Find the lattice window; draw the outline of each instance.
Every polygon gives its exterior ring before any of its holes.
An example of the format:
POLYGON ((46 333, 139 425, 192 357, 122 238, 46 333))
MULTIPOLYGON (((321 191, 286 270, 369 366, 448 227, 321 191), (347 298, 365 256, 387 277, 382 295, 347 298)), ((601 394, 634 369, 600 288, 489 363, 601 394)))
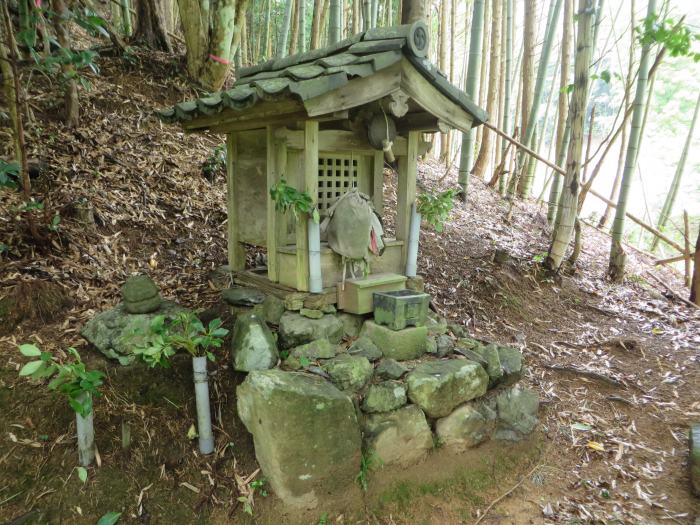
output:
POLYGON ((352 189, 358 187, 359 171, 358 159, 350 155, 335 154, 334 156, 327 156, 319 157, 318 168, 318 210, 323 213, 331 207, 340 196, 352 189))

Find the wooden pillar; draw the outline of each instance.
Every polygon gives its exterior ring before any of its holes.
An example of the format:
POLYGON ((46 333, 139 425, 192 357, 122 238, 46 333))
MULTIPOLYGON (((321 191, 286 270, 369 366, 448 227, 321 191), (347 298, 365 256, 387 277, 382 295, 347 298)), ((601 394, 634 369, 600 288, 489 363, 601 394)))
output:
MULTIPOLYGON (((314 204, 318 201, 318 143, 319 125, 317 121, 308 120, 304 122, 303 174, 298 183, 300 191, 306 191, 310 196, 314 204)), ((309 264, 308 241, 308 226, 307 222, 308 216, 299 216, 296 226, 296 250, 297 272, 297 290, 304 291, 309 291, 309 264)))
POLYGON ((274 136, 274 128, 268 125, 266 129, 266 184, 267 206, 267 257, 268 279, 273 282, 278 282, 279 278, 278 267, 278 255, 277 251, 279 238, 278 234, 277 217, 277 213, 275 209, 275 203, 272 199, 270 193, 270 188, 280 180, 280 168, 277 164, 278 150, 278 145, 274 136))
POLYGON ((415 200, 416 196, 416 185, 418 146, 420 134, 420 131, 410 131, 408 135, 407 148, 407 152, 405 156, 398 156, 398 176, 397 199, 396 232, 396 239, 403 241, 402 256, 402 267, 405 266, 410 225, 411 207, 415 200))
POLYGON ((237 134, 232 132, 227 134, 226 142, 227 160, 227 235, 228 263, 232 271, 242 271, 245 267, 245 252, 239 240, 238 201, 236 191, 236 179, 235 174, 237 162, 237 134))

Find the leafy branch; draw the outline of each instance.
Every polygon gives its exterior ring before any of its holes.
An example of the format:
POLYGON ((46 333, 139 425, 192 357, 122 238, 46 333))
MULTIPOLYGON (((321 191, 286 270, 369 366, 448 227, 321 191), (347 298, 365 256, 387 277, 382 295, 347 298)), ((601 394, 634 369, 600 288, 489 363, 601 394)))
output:
POLYGON ((312 197, 306 192, 302 192, 287 184, 283 177, 279 182, 273 185, 270 189, 270 195, 275 204, 275 209, 283 214, 291 210, 298 221, 301 214, 306 214, 311 216, 317 224, 320 220, 320 216, 317 207, 314 205, 312 197))
POLYGON ((100 395, 98 389, 103 383, 104 374, 97 370, 87 370, 78 353, 74 348, 69 348, 68 353, 74 360, 63 364, 49 352, 41 350, 33 344, 24 344, 19 347, 21 354, 27 357, 38 357, 39 359, 28 362, 21 369, 18 375, 30 377, 35 380, 53 378, 48 385, 48 389, 56 391, 66 396, 72 409, 82 417, 87 417, 92 411, 92 399, 100 395))
POLYGON ((437 194, 427 192, 419 194, 417 198, 417 210, 426 221, 434 227, 437 232, 442 232, 444 224, 453 208, 454 203, 453 199, 462 191, 458 189, 449 189, 437 194))

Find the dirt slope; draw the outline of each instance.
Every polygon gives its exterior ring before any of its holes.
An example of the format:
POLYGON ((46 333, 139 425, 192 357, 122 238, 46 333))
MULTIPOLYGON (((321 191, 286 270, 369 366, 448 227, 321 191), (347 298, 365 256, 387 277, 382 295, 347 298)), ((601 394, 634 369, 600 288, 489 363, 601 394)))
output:
MULTIPOLYGON (((235 417, 235 385, 242 379, 228 368, 228 353, 223 349, 214 368, 212 390, 219 451, 214 459, 197 458, 186 435, 194 413, 186 358, 167 371, 125 371, 105 361, 79 338, 80 326, 96 312, 116 303, 121 281, 133 271, 148 271, 162 288, 165 296, 197 309, 217 308, 218 296, 206 280, 209 272, 225 261, 225 215, 223 178, 210 182, 200 176, 200 166, 222 137, 187 136, 153 118, 152 110, 194 95, 179 73, 183 65, 166 55, 137 55, 135 64, 112 58, 101 58, 101 76, 92 78, 93 90, 83 95, 83 127, 67 131, 56 119, 57 95, 36 79, 30 90, 35 123, 28 131, 32 157, 44 159, 50 168, 35 182, 38 194, 49 194, 51 210, 62 210, 60 231, 47 246, 33 247, 17 218, 18 195, 0 193, 0 240, 11 248, 0 260, 0 299, 20 285, 31 288, 37 280, 54 284, 64 293, 56 312, 0 329, 0 523, 41 508, 40 523, 93 523, 107 510, 123 510, 122 523, 321 523, 324 512, 328 523, 474 523, 489 503, 515 488, 491 509, 482 523, 692 523, 700 508, 688 491, 686 432, 691 421, 700 421, 700 315, 663 296, 647 272, 652 271, 673 287, 680 285, 675 275, 652 270, 644 256, 632 254, 628 282, 615 287, 604 280, 609 237, 586 227, 583 253, 576 272, 553 280, 543 278, 536 262, 547 247, 549 233, 543 213, 533 204, 517 204, 511 225, 503 222, 508 206, 476 180, 465 206, 456 211, 442 235, 424 228, 419 264, 438 309, 476 337, 521 346, 529 367, 526 382, 542 396, 541 430, 530 443, 505 451, 490 443, 490 464, 480 453, 455 459, 438 450, 435 467, 419 466, 407 473, 409 483, 376 482, 365 497, 358 490, 344 500, 302 516, 286 514, 273 497, 257 497, 254 518, 242 514, 236 475, 246 477, 256 470, 251 440, 235 417), (15 345, 32 340, 55 352, 74 345, 91 365, 108 370, 109 380, 95 411, 101 467, 92 469, 84 487, 76 478, 71 411, 43 389, 16 378, 21 361, 15 345), (96 225, 84 227, 72 215, 73 203, 83 196, 94 206, 96 225), (122 422, 131 428, 132 446, 128 451, 120 447, 122 422), (508 253, 505 263, 492 262, 497 249, 508 253)), ((443 167, 428 162, 421 166, 420 184, 429 188, 455 184, 454 172, 441 181, 443 167)), ((393 175, 387 174, 386 198, 392 209, 393 175)))

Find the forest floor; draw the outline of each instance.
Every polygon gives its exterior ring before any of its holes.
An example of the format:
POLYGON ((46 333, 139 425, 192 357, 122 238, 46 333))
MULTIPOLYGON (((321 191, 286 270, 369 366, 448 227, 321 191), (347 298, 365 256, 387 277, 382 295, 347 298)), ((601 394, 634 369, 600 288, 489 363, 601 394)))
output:
MULTIPOLYGON (((37 194, 47 196, 48 208, 61 211, 59 230, 48 243, 38 246, 28 240, 18 194, 0 193, 0 239, 9 249, 0 259, 0 298, 22 291, 15 324, 0 326, 0 523, 94 524, 106 511, 122 511, 121 523, 179 524, 264 523, 473 524, 494 501, 481 524, 637 523, 692 523, 700 513, 700 500, 689 495, 687 434, 690 423, 700 421, 700 313, 675 299, 652 276, 685 295, 680 277, 668 268, 653 267, 651 258, 630 248, 627 280, 618 286, 605 281, 609 236, 590 227, 584 227, 583 251, 575 269, 549 280, 538 266, 548 246, 549 230, 543 210, 533 203, 516 203, 511 222, 504 220, 509 206, 479 180, 472 183, 466 204, 455 211, 442 234, 423 228, 419 265, 438 311, 476 337, 514 345, 523 349, 528 369, 524 382, 541 395, 540 427, 533 439, 513 447, 493 442, 459 457, 439 448, 429 462, 399 473, 370 474, 368 493, 356 490, 308 514, 288 514, 273 495, 256 495, 253 516, 244 515, 238 488, 257 469, 251 439, 235 415, 235 387, 243 378, 231 370, 227 348, 218 351, 211 387, 218 443, 215 457, 201 458, 186 435, 195 417, 187 359, 178 359, 171 370, 155 371, 109 363, 78 336, 84 322, 118 301, 120 284, 134 271, 147 271, 161 287, 164 296, 201 311, 211 309, 226 317, 209 273, 225 262, 225 185, 221 174, 211 182, 200 175, 201 165, 223 137, 186 135, 175 127, 162 125, 152 111, 196 95, 182 76, 183 64, 167 55, 135 53, 130 60, 102 57, 100 76, 91 76, 92 90, 82 93, 82 126, 74 130, 65 129, 57 117, 61 97, 40 78, 33 78, 29 94, 35 121, 27 126, 30 155, 49 166, 34 182, 37 194), (75 346, 89 365, 107 371, 104 395, 96 401, 95 422, 100 460, 83 485, 77 475, 73 417, 68 404, 16 375, 23 361, 16 345, 31 341, 54 353, 75 346), (75 218, 76 202, 82 197, 93 206, 96 225, 84 226, 75 218), (47 288, 36 283, 51 283, 53 308, 38 308, 34 300, 46 295, 47 288), (121 424, 131 427, 131 448, 121 449, 121 424), (508 256, 494 261, 496 250, 508 256)), ((419 184, 429 189, 455 184, 455 173, 429 161, 419 167, 419 184)), ((395 206, 394 176, 386 175, 387 211, 395 206)))

